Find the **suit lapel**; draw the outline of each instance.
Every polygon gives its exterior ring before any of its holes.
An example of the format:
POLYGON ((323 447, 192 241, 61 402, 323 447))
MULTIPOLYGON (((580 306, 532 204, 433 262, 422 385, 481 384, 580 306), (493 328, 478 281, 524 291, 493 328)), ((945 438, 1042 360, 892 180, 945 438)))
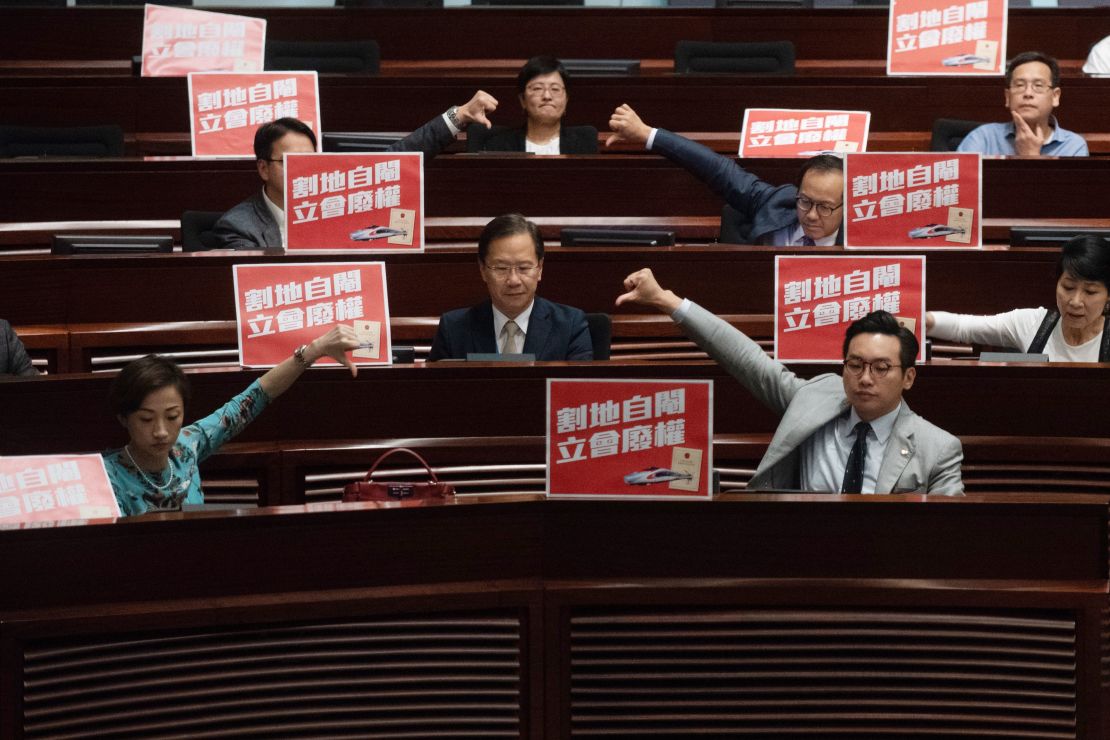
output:
POLYGON ((761 470, 768 470, 800 447, 802 443, 828 422, 846 411, 848 407, 848 400, 841 394, 827 394, 813 403, 792 413, 793 406, 790 407, 780 423, 773 439, 759 466, 761 470))
POLYGON ((488 300, 477 306, 470 314, 471 322, 467 335, 473 342, 473 346, 467 348, 467 352, 492 353, 498 353, 497 339, 495 335, 492 307, 492 302, 488 300))
POLYGON ((551 332, 551 306, 541 298, 536 297, 528 323, 528 327, 522 352, 534 354, 538 360, 543 358, 545 349, 551 332))
POLYGON ((280 228, 268 206, 266 205, 263 194, 260 191, 256 196, 253 203, 256 214, 263 225, 263 231, 262 236, 266 245, 280 247, 284 247, 281 237, 280 228))
POLYGON ((876 493, 889 493, 894 491, 896 484, 915 453, 915 446, 912 432, 907 430, 907 423, 914 413, 903 403, 887 443, 885 452, 878 473, 876 481, 876 493))

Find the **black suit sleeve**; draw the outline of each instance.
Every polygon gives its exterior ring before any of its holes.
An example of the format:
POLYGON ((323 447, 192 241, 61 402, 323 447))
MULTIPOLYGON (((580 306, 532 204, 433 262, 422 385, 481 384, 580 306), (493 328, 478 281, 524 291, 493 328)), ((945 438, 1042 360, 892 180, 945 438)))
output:
POLYGON ((5 355, 8 364, 0 369, 0 373, 21 376, 31 376, 38 375, 38 371, 33 366, 24 346, 7 321, 0 321, 0 332, 2 332, 5 345, 5 355))
POLYGON ((428 358, 429 361, 435 361, 445 359, 452 358, 449 335, 446 329, 446 315, 441 316, 428 358))

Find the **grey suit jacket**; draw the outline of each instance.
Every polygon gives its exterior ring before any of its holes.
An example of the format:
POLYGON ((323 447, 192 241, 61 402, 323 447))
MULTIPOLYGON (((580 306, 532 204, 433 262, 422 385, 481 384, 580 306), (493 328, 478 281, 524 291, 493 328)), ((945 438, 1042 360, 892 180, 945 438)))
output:
POLYGON ((22 343, 10 325, 6 320, 0 320, 0 375, 32 376, 38 375, 22 343))
MULTIPOLYGON (((757 399, 783 416, 749 486, 749 490, 796 489, 800 487, 800 450, 802 443, 825 424, 848 410, 849 406, 840 375, 822 374, 808 381, 799 378, 783 364, 769 358, 761 347, 741 332, 696 304, 692 304, 681 325, 685 333, 748 389, 757 399)), ((961 472, 962 446, 958 439, 918 416, 903 401, 879 468, 876 491, 886 493, 935 493, 957 495, 964 493, 961 472)))
MULTIPOLYGON (((213 228, 214 241, 218 243, 218 248, 252 250, 282 247, 279 225, 266 205, 261 189, 249 198, 232 208, 217 221, 213 228)), ((390 151, 401 151, 405 152, 422 151, 427 159, 434 157, 453 142, 455 137, 441 116, 437 116, 403 139, 390 146, 390 151)))

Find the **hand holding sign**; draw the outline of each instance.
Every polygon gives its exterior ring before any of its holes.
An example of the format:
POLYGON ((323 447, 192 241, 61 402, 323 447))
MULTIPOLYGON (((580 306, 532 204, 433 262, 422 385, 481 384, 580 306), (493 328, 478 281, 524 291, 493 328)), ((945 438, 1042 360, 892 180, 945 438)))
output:
POLYGON ((627 292, 619 296, 616 300, 615 305, 619 306, 629 302, 652 307, 669 314, 678 308, 683 300, 671 291, 663 289, 656 280, 650 268, 644 268, 629 275, 624 281, 624 287, 627 292))
POLYGON ((643 123, 637 113, 628 104, 623 104, 616 109, 610 118, 609 127, 614 133, 607 138, 606 145, 608 147, 615 143, 625 143, 645 145, 651 132, 651 127, 643 123))

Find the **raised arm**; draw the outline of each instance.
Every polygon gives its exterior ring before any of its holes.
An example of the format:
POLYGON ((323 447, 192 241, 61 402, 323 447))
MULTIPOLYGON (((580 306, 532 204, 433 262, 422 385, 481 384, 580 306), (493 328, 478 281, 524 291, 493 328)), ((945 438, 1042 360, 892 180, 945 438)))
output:
POLYGON ((330 356, 350 369, 352 377, 357 376, 357 368, 347 355, 349 351, 358 348, 360 343, 352 326, 338 325, 306 346, 301 357, 291 356, 264 374, 259 380, 260 385, 270 399, 275 399, 283 393, 317 360, 325 356, 330 356))

